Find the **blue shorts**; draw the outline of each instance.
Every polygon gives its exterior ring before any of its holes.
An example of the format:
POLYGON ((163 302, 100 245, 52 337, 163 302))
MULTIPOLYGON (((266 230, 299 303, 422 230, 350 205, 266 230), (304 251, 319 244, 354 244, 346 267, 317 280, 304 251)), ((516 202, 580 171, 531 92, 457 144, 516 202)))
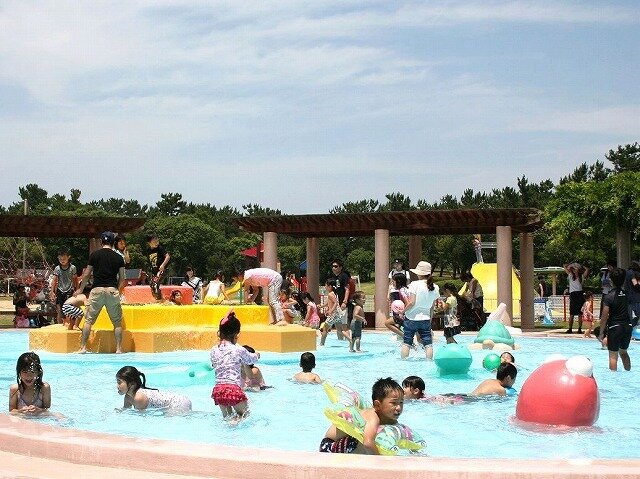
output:
POLYGON ((431 320, 423 320, 417 321, 411 320, 405 317, 403 324, 403 343, 409 345, 413 345, 413 338, 417 332, 424 346, 431 345, 432 343, 432 339, 431 320))

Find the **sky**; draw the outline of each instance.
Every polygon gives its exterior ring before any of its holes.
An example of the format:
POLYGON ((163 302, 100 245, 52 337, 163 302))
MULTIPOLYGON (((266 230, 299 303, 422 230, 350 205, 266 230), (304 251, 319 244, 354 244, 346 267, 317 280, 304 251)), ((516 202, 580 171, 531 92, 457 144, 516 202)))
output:
POLYGON ((81 202, 112 198, 134 199, 153 206, 163 193, 180 193, 187 202, 237 207, 253 203, 289 214, 324 213, 344 203, 366 199, 385 201, 385 194, 400 192, 414 201, 436 202, 444 195, 460 196, 467 187, 480 192, 514 185, 523 174, 533 183, 548 179, 556 182, 582 164, 602 160, 610 149, 640 140, 640 1, 624 1, 436 1, 251 1, 56 1, 0 0, 0 206, 19 202, 18 187, 34 182, 51 195, 81 190, 81 202))

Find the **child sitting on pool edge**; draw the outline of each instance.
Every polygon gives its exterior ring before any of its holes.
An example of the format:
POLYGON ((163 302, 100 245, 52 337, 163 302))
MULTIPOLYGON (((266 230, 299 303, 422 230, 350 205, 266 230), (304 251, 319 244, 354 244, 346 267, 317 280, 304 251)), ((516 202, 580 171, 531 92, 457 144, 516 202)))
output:
POLYGON ((474 391, 469 394, 472 396, 496 395, 503 396, 515 394, 515 391, 512 386, 515 382, 517 371, 516 367, 511 362, 502 362, 498 367, 496 373, 496 379, 488 379, 479 384, 474 391))
POLYGON ((299 364, 303 371, 297 373, 293 376, 293 380, 302 383, 322 383, 321 378, 317 374, 312 372, 312 369, 316 367, 315 359, 315 355, 310 352, 306 352, 301 355, 299 364))
POLYGON ((362 409, 360 413, 365 422, 363 434, 364 438, 362 443, 340 430, 334 424, 330 426, 320 444, 319 452, 366 454, 375 455, 379 454, 375 441, 379 426, 390 425, 396 425, 403 409, 404 397, 404 390, 392 377, 378 379, 374 384, 372 390, 373 408, 362 409))

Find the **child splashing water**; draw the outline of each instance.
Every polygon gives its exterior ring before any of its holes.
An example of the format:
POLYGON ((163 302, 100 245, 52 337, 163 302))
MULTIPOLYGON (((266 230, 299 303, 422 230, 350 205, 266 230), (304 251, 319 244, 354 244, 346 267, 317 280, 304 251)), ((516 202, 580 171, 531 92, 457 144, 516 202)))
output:
POLYGON ((251 353, 241 346, 236 344, 241 327, 240 322, 231 309, 220 322, 218 335, 220 340, 219 344, 212 348, 210 354, 211 362, 216 374, 216 382, 211 396, 215 404, 219 406, 224 419, 236 424, 248 415, 248 399, 242 388, 243 382, 241 373, 243 365, 254 364, 260 357, 259 353, 251 353))
POLYGON ((48 412, 51 402, 51 389, 48 383, 42 381, 43 373, 39 357, 36 353, 30 352, 26 352, 19 357, 16 365, 17 383, 10 386, 9 410, 12 414, 18 413, 30 415, 36 415, 48 412))
POLYGON ((168 392, 162 392, 156 389, 147 387, 145 375, 133 366, 123 366, 116 374, 116 378, 118 393, 124 396, 123 410, 133 407, 137 410, 141 411, 147 409, 158 409, 170 414, 179 414, 191 411, 192 407, 191 400, 185 396, 168 392))

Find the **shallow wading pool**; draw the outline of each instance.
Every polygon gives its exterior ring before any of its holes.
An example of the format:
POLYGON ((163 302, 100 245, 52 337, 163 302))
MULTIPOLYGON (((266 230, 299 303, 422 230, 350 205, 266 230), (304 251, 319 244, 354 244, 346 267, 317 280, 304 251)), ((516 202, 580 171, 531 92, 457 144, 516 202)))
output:
MULTIPOLYGON (((322 410, 330 404, 321 386, 295 384, 288 379, 298 370, 299 353, 263 353, 259 365, 268 384, 275 387, 256 393, 249 393, 251 416, 236 427, 223 423, 219 410, 209 397, 214 380, 196 383, 186 374, 193 365, 208 362, 208 351, 182 351, 173 353, 108 355, 67 355, 39 352, 44 367, 44 378, 52 387, 52 411, 65 415, 69 420, 38 419, 58 426, 139 437, 286 450, 315 451, 328 426, 322 410), (123 402, 116 389, 115 372, 124 365, 134 365, 148 376, 148 385, 188 395, 193 400, 194 412, 188 416, 170 417, 151 411, 142 414, 132 411, 121 413, 115 411, 123 402)), ((515 338, 523 349, 513 352, 520 371, 514 388, 519 389, 526 378, 550 353, 583 354, 591 358, 601 395, 600 417, 595 426, 587 428, 523 428, 513 419, 517 397, 498 398, 447 406, 418 402, 406 402, 401 421, 420 433, 428 444, 428 456, 484 458, 637 458, 640 441, 640 423, 635 419, 634 404, 640 384, 638 371, 612 373, 607 368, 607 354, 595 340, 536 338, 515 338)), ((399 346, 390 335, 364 332, 363 354, 349 354, 347 344, 330 335, 325 347, 316 352, 318 366, 315 371, 324 379, 345 384, 369 396, 372 383, 379 377, 391 376, 400 382, 407 375, 419 375, 426 381, 428 394, 469 392, 481 381, 494 375, 481 366, 487 351, 473 351, 473 364, 467 376, 440 377, 434 364, 415 351, 407 361, 399 360, 399 346)), ((0 385, 6 392, 15 378, 15 361, 29 347, 26 331, 0 333, 0 385)), ((633 363, 640 353, 637 343, 632 343, 630 350, 633 363)), ((470 343, 475 336, 459 336, 460 342, 470 343)), ((439 337, 434 347, 445 344, 439 337)))

